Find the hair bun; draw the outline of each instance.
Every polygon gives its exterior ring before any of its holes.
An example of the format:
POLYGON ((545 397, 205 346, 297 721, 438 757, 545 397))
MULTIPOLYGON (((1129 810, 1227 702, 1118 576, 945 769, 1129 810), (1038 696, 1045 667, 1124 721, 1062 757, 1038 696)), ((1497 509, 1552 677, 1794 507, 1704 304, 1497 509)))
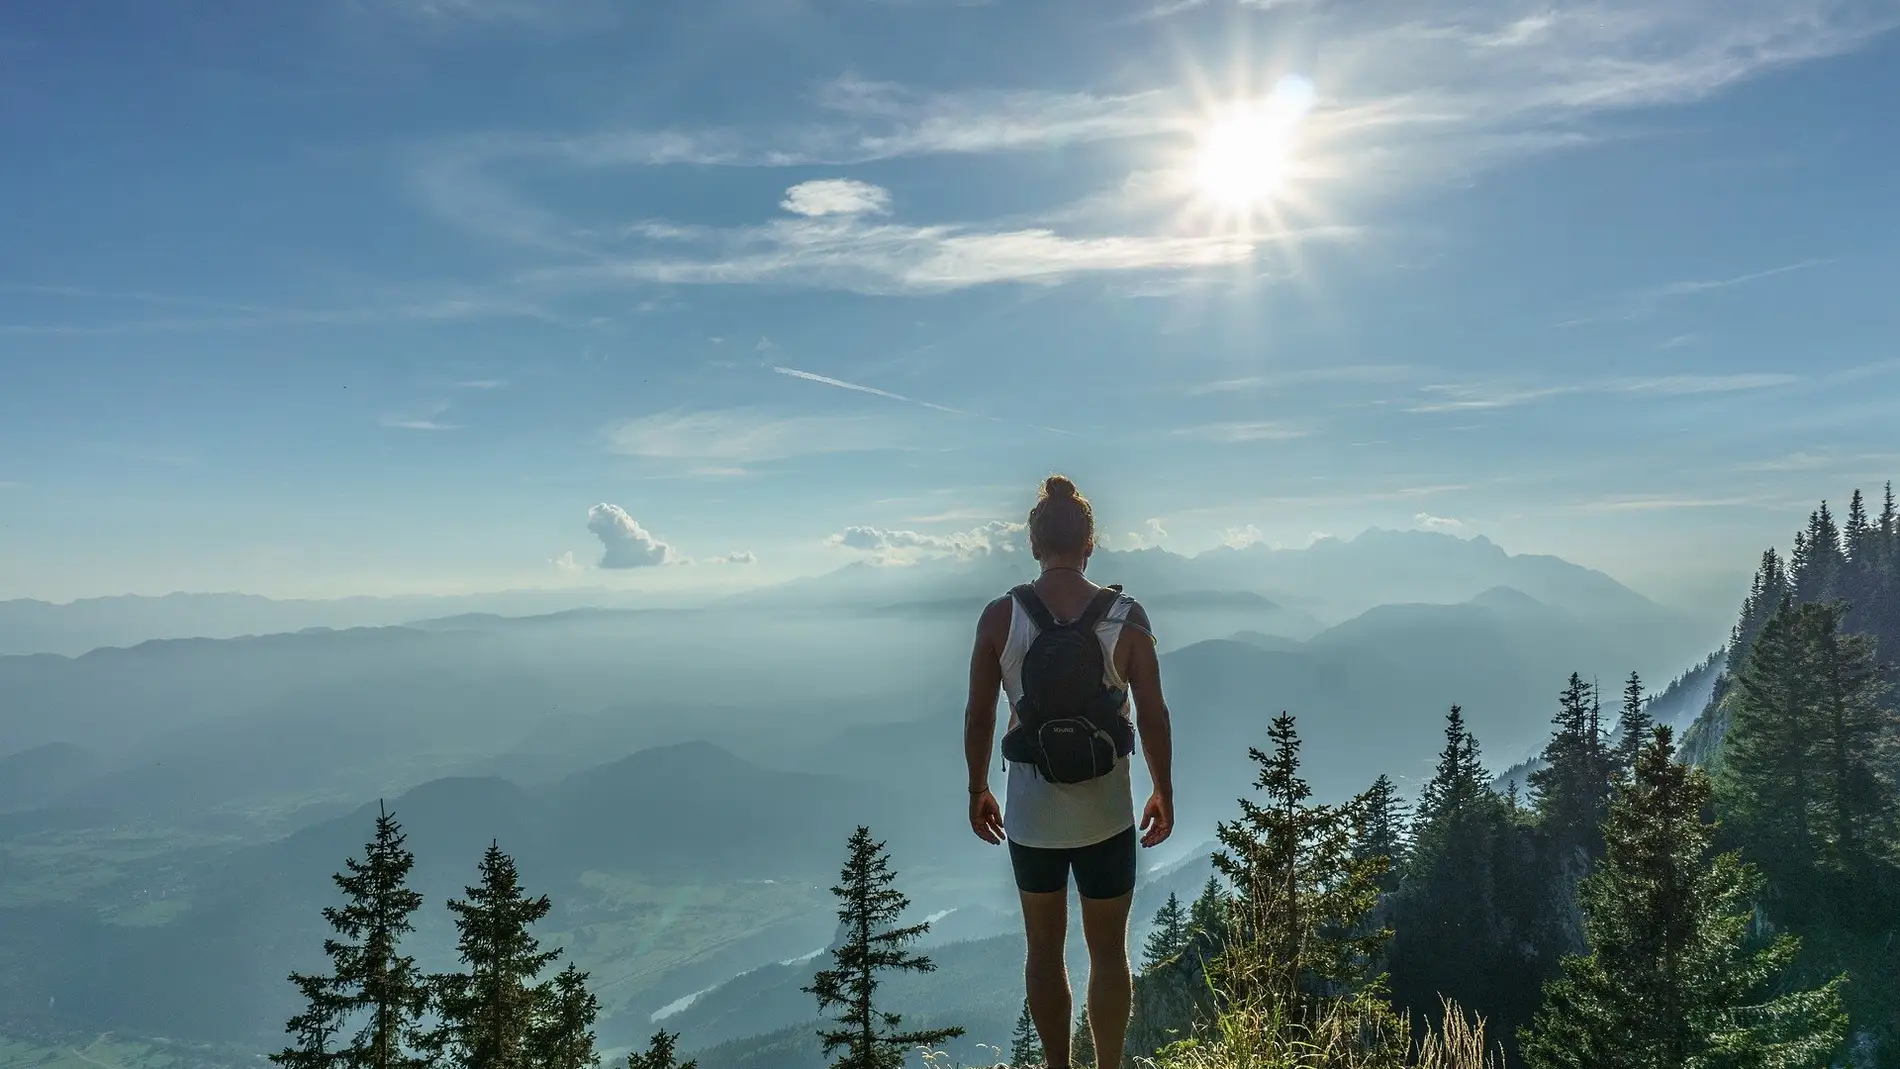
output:
POLYGON ((1051 475, 1046 480, 1043 487, 1044 494, 1050 498, 1072 498, 1076 496, 1077 491, 1073 482, 1063 475, 1051 475))

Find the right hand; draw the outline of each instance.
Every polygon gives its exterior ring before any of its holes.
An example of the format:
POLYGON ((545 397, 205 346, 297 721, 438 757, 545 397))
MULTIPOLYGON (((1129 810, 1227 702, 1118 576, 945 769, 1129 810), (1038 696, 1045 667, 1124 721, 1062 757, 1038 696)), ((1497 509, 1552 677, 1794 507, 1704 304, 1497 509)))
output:
POLYGON ((969 821, 974 833, 986 842, 995 845, 1004 842, 1003 816, 999 802, 993 793, 986 789, 980 793, 971 795, 969 803, 969 821))

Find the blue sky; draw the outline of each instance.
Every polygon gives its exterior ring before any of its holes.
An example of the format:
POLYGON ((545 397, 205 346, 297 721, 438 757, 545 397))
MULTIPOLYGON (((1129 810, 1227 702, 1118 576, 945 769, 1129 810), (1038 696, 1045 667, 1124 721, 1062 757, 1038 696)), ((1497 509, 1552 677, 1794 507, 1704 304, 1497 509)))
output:
POLYGON ((205 1, 16 6, 0 24, 0 597, 223 589, 307 595, 592 583, 668 588, 768 581, 862 558, 972 551, 1024 510, 1036 478, 1060 468, 1098 499, 1113 547, 1156 541, 1185 552, 1249 538, 1290 545, 1377 525, 1483 533, 1516 551, 1559 552, 1676 601, 1717 593, 1814 503, 1900 470, 1900 302, 1893 301, 1900 178, 1900 3, 1835 0, 1608 0, 1554 5, 1522 2, 734 0, 618 4, 597 0, 322 0, 293 5, 205 1))

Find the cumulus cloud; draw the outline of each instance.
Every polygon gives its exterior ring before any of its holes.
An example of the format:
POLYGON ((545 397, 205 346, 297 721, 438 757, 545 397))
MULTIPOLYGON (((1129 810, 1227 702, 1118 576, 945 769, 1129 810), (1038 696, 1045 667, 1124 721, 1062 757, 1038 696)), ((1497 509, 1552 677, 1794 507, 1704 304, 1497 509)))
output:
POLYGON ((867 553, 883 559, 909 559, 921 555, 966 558, 1013 551, 1020 547, 1025 525, 1018 522, 992 521, 971 529, 942 535, 864 526, 850 526, 826 539, 828 544, 867 553))
POLYGON ((1129 548, 1135 550, 1158 548, 1163 540, 1170 536, 1159 517, 1151 517, 1144 522, 1144 531, 1130 532, 1125 536, 1129 548))
POLYGON ((1228 529, 1221 532, 1220 537, 1221 544, 1231 548, 1240 549, 1246 548, 1264 541, 1264 534, 1254 524, 1248 524, 1243 527, 1228 529))
POLYGON ((577 561, 572 550, 563 553, 559 556, 551 559, 548 563, 557 570, 564 572, 575 572, 580 570, 582 566, 577 561))
POLYGON ((713 557, 704 562, 715 565, 727 564, 742 565, 757 564, 757 556, 752 551, 736 551, 725 555, 713 557))
POLYGON ((1453 530, 1463 527, 1463 522, 1455 518, 1435 516, 1424 512, 1415 515, 1414 519, 1419 526, 1429 530, 1453 530))
POLYGON ((812 217, 831 215, 887 214, 890 209, 890 195, 886 189, 869 183, 850 179, 823 179, 803 182, 789 188, 780 206, 787 211, 801 216, 812 217))
POLYGON ((671 546, 655 537, 618 505, 603 503, 591 507, 588 514, 588 528, 602 543, 603 553, 598 565, 602 569, 628 569, 682 563, 671 546))

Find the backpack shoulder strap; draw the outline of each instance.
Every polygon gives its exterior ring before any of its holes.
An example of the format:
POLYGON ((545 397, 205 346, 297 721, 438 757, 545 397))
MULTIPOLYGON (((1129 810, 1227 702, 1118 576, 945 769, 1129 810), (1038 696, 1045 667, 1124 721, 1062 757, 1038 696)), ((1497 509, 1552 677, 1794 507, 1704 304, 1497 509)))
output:
POLYGON ((1098 591, 1077 621, 1075 626, 1084 631, 1092 632, 1100 623, 1122 595, 1122 587, 1118 585, 1104 586, 1098 591))
POLYGON ((1046 632, 1059 626, 1053 616, 1031 584, 1022 584, 1012 589, 1010 594, 1029 616, 1036 625, 1039 632, 1046 632))

